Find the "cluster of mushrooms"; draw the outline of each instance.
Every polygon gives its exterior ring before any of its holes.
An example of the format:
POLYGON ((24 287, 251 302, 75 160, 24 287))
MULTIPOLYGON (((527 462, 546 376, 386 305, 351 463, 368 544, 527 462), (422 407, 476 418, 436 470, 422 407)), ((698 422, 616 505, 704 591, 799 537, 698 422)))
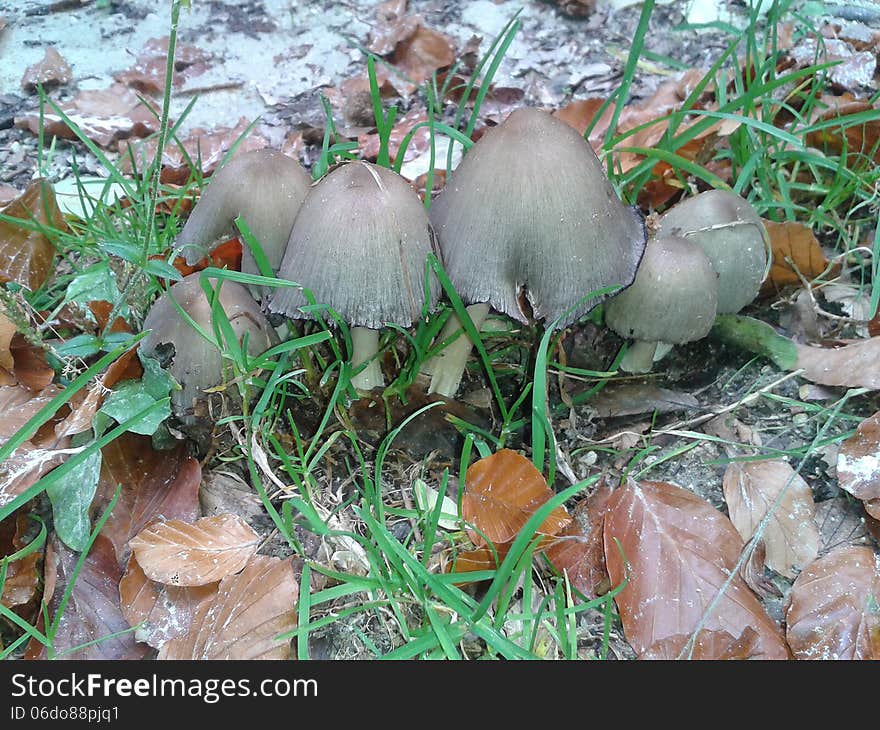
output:
MULTIPOLYGON (((755 297, 769 264, 764 225, 748 203, 735 194, 713 190, 690 198, 668 210, 648 242, 642 216, 619 200, 590 145, 572 128, 545 111, 522 107, 474 144, 428 213, 409 182, 391 170, 358 160, 338 165, 313 184, 300 164, 278 152, 261 150, 236 156, 215 174, 176 240, 188 263, 194 263, 234 230, 235 217, 244 219, 276 275, 311 291, 316 302, 330 306, 351 327, 353 368, 362 367, 351 383, 363 392, 385 385, 377 354, 380 329, 390 323, 407 328, 437 305, 441 291, 435 276, 425 277, 429 252, 441 261, 477 330, 491 309, 523 323, 542 320, 546 326, 567 327, 605 300, 606 324, 622 336, 635 339, 622 366, 633 373, 647 371, 662 348, 705 337, 718 313, 736 312, 755 297), (611 287, 623 288, 613 297, 587 295, 611 287)), ((141 345, 146 354, 162 354, 182 388, 174 394, 175 413, 187 413, 201 391, 222 384, 222 355, 179 314, 182 308, 200 327, 212 332, 211 310, 196 273, 171 286, 154 304, 143 325, 151 331, 141 345)), ((246 333, 249 353, 259 354, 278 340, 264 313, 273 312, 295 320, 314 316, 300 287, 251 289, 227 280, 220 286, 220 301, 238 337, 246 333)), ((455 339, 424 367, 431 375, 430 392, 452 398, 458 388, 472 344, 454 314, 437 340, 455 339)), ((241 270, 258 274, 256 259, 245 246, 241 270)))

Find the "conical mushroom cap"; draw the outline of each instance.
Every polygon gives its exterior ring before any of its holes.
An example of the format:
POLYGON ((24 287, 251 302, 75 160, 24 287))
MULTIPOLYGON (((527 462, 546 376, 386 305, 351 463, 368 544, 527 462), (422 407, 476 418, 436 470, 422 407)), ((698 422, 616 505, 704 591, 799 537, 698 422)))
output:
MULTIPOLYGON (((213 175, 179 235, 176 242, 189 265, 194 264, 214 248, 222 237, 234 235, 238 232, 233 220, 239 215, 243 218, 265 253, 274 272, 279 267, 294 219, 311 185, 311 178, 297 161, 278 151, 263 149, 241 154, 233 158, 213 175)), ((260 274, 251 250, 245 244, 242 259, 242 270, 247 273, 260 274)))
POLYGON ((767 270, 768 254, 767 234, 760 217, 748 202, 736 194, 720 190, 710 190, 673 205, 660 219, 657 235, 683 236, 701 246, 719 277, 718 314, 735 313, 756 298, 767 270))
MULTIPOLYGON (((291 280, 310 290, 318 303, 329 304, 349 325, 378 329, 387 322, 409 327, 420 316, 425 300, 425 279, 427 255, 436 252, 432 229, 425 210, 417 194, 401 176, 385 168, 359 161, 344 164, 333 170, 312 188, 297 215, 278 277, 291 280)), ((306 316, 297 309, 308 303, 299 289, 278 288, 269 305, 271 310, 297 319, 306 316)), ((439 293, 439 286, 431 276, 430 305, 435 306, 439 293)))
MULTIPOLYGON (((163 361, 165 357, 163 345, 172 345, 174 349, 169 371, 183 389, 172 392, 172 403, 175 413, 182 415, 191 411, 194 399, 200 397, 204 390, 221 385, 224 381, 222 357, 217 347, 208 341, 182 316, 171 300, 171 296, 193 320, 210 335, 214 335, 211 306, 199 282, 200 273, 193 273, 175 283, 154 302, 145 319, 143 329, 152 331, 141 341, 140 348, 143 353, 163 361)), ((243 285, 229 281, 223 281, 219 295, 220 303, 239 342, 248 334, 248 353, 254 357, 278 342, 277 335, 262 313, 259 306, 243 285)), ((216 289, 219 281, 210 279, 212 286, 216 289)))
MULTIPOLYGON (((571 127, 546 112, 524 107, 512 113, 503 124, 485 134, 467 154, 431 209, 431 218, 440 243, 447 272, 459 295, 468 303, 488 302, 497 310, 525 323, 528 319, 518 298, 524 289, 535 317, 549 324, 589 293, 612 285, 627 286, 632 282, 646 242, 642 218, 619 200, 590 145, 571 127)), ((602 298, 592 298, 562 320, 560 327, 574 322, 595 307, 602 298)))
POLYGON ((605 306, 605 323, 621 336, 646 341, 680 344, 702 338, 707 335, 715 319, 718 296, 718 277, 700 246, 686 239, 677 237, 660 237, 649 240, 633 285, 608 300, 605 306))

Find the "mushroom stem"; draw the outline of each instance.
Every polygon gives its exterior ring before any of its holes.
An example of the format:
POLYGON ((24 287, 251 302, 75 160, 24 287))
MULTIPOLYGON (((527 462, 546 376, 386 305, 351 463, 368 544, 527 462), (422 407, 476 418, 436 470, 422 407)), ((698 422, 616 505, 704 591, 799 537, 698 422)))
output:
POLYGON ((625 372, 634 373, 646 373, 651 372, 653 366, 654 356, 658 342, 650 341, 635 340, 627 350, 619 365, 619 369, 625 372))
MULTIPOLYGON (((437 355, 426 363, 423 372, 431 373, 432 377, 428 392, 451 398, 455 395, 461 381, 473 343, 463 330, 463 326, 457 315, 452 314, 438 337, 440 342, 458 333, 462 333, 437 355)), ((478 333, 491 307, 487 302, 469 305, 466 310, 478 333)))
POLYGON ((351 383, 358 391, 367 391, 384 386, 385 382, 377 355, 378 351, 379 331, 363 327, 351 327, 352 352, 351 365, 353 370, 365 362, 370 361, 362 371, 352 376, 351 383))

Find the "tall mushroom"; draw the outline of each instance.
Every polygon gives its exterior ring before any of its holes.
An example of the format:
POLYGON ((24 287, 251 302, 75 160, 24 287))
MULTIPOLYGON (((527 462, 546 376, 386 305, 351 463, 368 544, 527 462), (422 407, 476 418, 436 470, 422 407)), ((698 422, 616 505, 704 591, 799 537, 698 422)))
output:
POLYGON ((658 343, 681 344, 702 338, 707 335, 715 319, 718 299, 718 277, 706 255, 698 244, 680 237, 657 237, 649 240, 634 282, 630 287, 608 300, 605 306, 605 321, 609 327, 623 337, 631 337, 635 340, 620 363, 620 369, 628 372, 639 373, 650 372, 658 343))
MULTIPOLYGON (((188 264, 192 265, 215 247, 221 238, 236 233, 235 218, 241 216, 261 246, 273 271, 277 273, 296 214, 311 185, 311 178, 297 161, 276 150, 260 149, 235 156, 215 173, 176 240, 188 264)), ((247 273, 260 274, 253 253, 244 245, 241 269, 247 273)))
POLYGON ((682 236, 700 245, 708 257, 719 278, 718 314, 734 314, 755 299, 768 270, 769 244, 767 232, 758 214, 747 201, 734 193, 721 190, 710 190, 680 202, 670 208, 660 219, 657 235, 682 236))
MULTIPOLYGON (((311 189, 296 218, 278 277, 294 281, 312 292, 317 302, 329 305, 351 326, 353 368, 368 363, 364 369, 352 378, 352 384, 359 390, 366 391, 384 385, 384 380, 378 360, 378 330, 388 322, 407 327, 420 317, 425 301, 425 279, 427 255, 436 251, 433 232, 426 212, 417 194, 402 177, 390 170, 357 160, 335 168, 311 189)), ((301 289, 279 288, 269 302, 269 310, 295 318, 312 317, 298 310, 307 303, 301 289)), ((433 276, 429 288, 429 305, 433 307, 440 293, 433 276)))
MULTIPOLYGON (((587 294, 614 285, 625 287, 632 283, 645 246, 645 228, 639 213, 621 203, 588 142, 569 126, 548 113, 529 107, 515 110, 500 126, 487 132, 468 153, 430 210, 447 271, 458 294, 469 304, 468 313, 477 328, 491 307, 523 323, 532 318, 565 327, 581 318, 603 300, 594 296, 566 314, 587 294)), ((446 347, 431 366, 433 376, 429 391, 448 396, 455 395, 472 343, 460 336, 457 347, 446 347)), ((441 336, 444 340, 462 326, 452 318, 441 336)))
MULTIPOLYGON (((224 384, 224 360, 217 344, 207 339, 180 312, 174 301, 210 337, 214 337, 213 312, 209 301, 201 285, 199 273, 193 273, 175 283, 154 302, 145 319, 143 329, 150 331, 140 344, 140 351, 163 362, 182 389, 172 393, 172 406, 175 413, 185 421, 192 415, 194 401, 204 396, 205 390, 224 384)), ((247 353, 253 356, 260 354, 277 342, 277 336, 246 287, 232 281, 223 281, 219 288, 219 302, 238 341, 247 336, 247 353)), ((216 290, 219 281, 210 279, 212 285, 216 290)))

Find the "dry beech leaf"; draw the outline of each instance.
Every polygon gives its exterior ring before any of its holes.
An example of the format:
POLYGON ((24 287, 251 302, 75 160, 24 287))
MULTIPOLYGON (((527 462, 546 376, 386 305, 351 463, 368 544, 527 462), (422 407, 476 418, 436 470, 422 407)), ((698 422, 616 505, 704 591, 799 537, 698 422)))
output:
MULTIPOLYGON (((142 659, 149 647, 136 641, 121 611, 119 585, 122 573, 111 542, 99 534, 91 548, 73 585, 69 600, 59 622, 53 646, 61 658, 88 660, 100 659, 125 660, 142 659), (63 652, 97 640, 97 642, 68 653, 63 652), (104 638, 118 633, 112 638, 104 638)), ((72 579, 72 573, 81 554, 69 550, 54 535, 48 544, 46 556, 47 593, 51 595, 49 610, 50 616, 55 616, 65 591, 72 579)))
POLYGON ((419 25, 413 34, 398 43, 390 59, 391 63, 402 70, 413 84, 419 85, 431 78, 434 71, 452 65, 455 61, 455 49, 452 37, 419 25))
POLYGON ((745 631, 751 627, 759 636, 752 644, 749 658, 770 659, 788 659, 788 652, 778 628, 738 574, 731 576, 743 548, 742 540, 726 516, 689 491, 670 483, 630 481, 610 498, 604 526, 605 557, 612 586, 620 585, 628 576, 629 583, 615 598, 627 641, 640 656, 680 636, 691 637, 702 621, 702 631, 727 633, 736 640, 746 640, 745 631), (629 565, 628 572, 616 540, 629 565))
MULTIPOLYGON (((460 552, 456 556, 454 562, 449 563, 447 572, 455 572, 456 574, 497 569, 505 558, 512 544, 512 542, 495 544, 495 552, 486 544, 473 550, 460 552)), ((467 581, 455 584, 459 586, 466 585, 467 581)))
POLYGON ((28 342, 21 333, 15 333, 10 344, 10 349, 14 362, 14 369, 13 374, 19 383, 33 391, 42 391, 50 385, 55 377, 55 370, 47 363, 45 350, 28 342))
POLYGON ((103 509, 115 493, 117 485, 121 486, 120 497, 102 531, 113 542, 121 564, 125 564, 130 553, 129 540, 151 522, 158 519, 193 521, 199 517, 198 491, 201 480, 201 468, 197 461, 186 456, 184 445, 169 451, 158 451, 153 448, 151 438, 127 432, 102 449, 102 464, 98 490, 93 506, 96 511, 103 509))
MULTIPOLYGON (((872 499, 874 500, 869 500, 863 503, 864 504, 864 508, 868 515, 875 520, 880 520, 880 499, 872 499)), ((877 539, 880 541, 880 538, 877 539)))
POLYGON ((131 627, 137 627, 135 637, 155 648, 159 648, 171 639, 185 634, 191 629, 193 617, 203 604, 212 601, 217 592, 219 583, 211 583, 203 586, 187 587, 166 585, 152 581, 146 576, 137 561, 131 558, 119 586, 123 614, 131 627))
POLYGON ((37 565, 42 558, 42 553, 37 551, 8 564, 6 578, 0 598, 0 603, 9 608, 23 605, 29 603, 36 593, 39 582, 39 577, 37 571, 37 565))
POLYGON ((816 519, 820 532, 820 545, 819 554, 824 555, 837 548, 849 545, 862 545, 870 543, 870 536, 865 523, 864 514, 859 502, 848 497, 842 496, 816 503, 816 519))
POLYGON ((603 485, 592 494, 578 503, 573 510, 571 523, 561 531, 544 552, 551 564, 561 573, 566 573, 572 586, 589 599, 595 598, 598 593, 597 589, 607 584, 608 578, 604 555, 603 528, 605 511, 613 490, 609 486, 603 485))
POLYGON ((787 639, 796 659, 880 659, 880 564, 871 547, 848 546, 837 549, 808 566, 794 582, 786 612, 787 639))
POLYGON ((282 560, 272 557, 254 556, 241 573, 223 578, 213 600, 200 605, 193 618, 191 630, 186 634, 169 641, 160 650, 158 659, 220 660, 225 659, 239 659, 284 660, 290 657, 290 639, 280 641, 275 637, 295 629, 297 620, 298 583, 291 559, 282 560))
POLYGON ((862 387, 874 390, 880 388, 880 336, 864 340, 858 340, 837 348, 827 348, 797 344, 797 359, 793 369, 804 369, 802 377, 815 383, 832 386, 855 387, 862 387))
POLYGON ((130 546, 143 571, 152 581, 178 586, 199 586, 214 582, 239 571, 255 553, 261 538, 238 516, 229 513, 201 519, 191 524, 176 520, 152 523, 130 540, 130 546))
POLYGON ((798 570, 814 560, 818 554, 820 535, 815 519, 815 506, 810 487, 784 460, 729 463, 723 478, 723 489, 731 520, 744 541, 748 541, 771 508, 775 508, 762 536, 766 551, 766 565, 787 578, 794 578, 798 570))
POLYGON ((754 657, 759 650, 759 634, 750 627, 746 627, 738 638, 725 631, 711 631, 701 630, 693 644, 689 635, 678 635, 669 637, 652 645, 638 658, 643 659, 674 660, 684 653, 692 660, 746 660, 754 657))
MULTIPOLYGON (((389 155, 392 162, 396 160, 399 149, 403 140, 416 124, 427 121, 427 114, 419 109, 414 109, 401 118, 392 128, 389 139, 389 155)), ((416 158, 430 148, 430 133, 427 127, 422 127, 413 134, 404 156, 405 162, 416 158)), ((376 160, 380 149, 380 139, 377 133, 368 133, 360 136, 358 142, 364 158, 376 160)))
POLYGON ((764 220, 764 226, 768 233, 772 251, 772 263, 770 272, 762 287, 762 293, 768 294, 788 286, 801 286, 802 282, 797 273, 800 272, 807 281, 811 281, 823 273, 828 266, 828 261, 811 228, 796 222, 786 222, 780 223, 764 220))
POLYGON ((821 98, 820 103, 826 104, 828 109, 816 119, 810 121, 819 122, 835 120, 840 122, 829 127, 823 127, 806 135, 806 143, 836 155, 846 154, 848 158, 845 164, 852 166, 862 164, 859 158, 865 156, 872 158, 875 163, 880 162, 880 122, 876 117, 876 111, 868 100, 857 100, 848 93, 840 97, 821 98), (860 123, 846 118, 861 115, 868 118, 860 123))
POLYGON ((880 411, 863 421, 858 427, 855 434, 840 445, 837 462, 837 473, 839 486, 857 498, 866 501, 880 499, 880 411))
MULTIPOLYGON (((0 224, 0 282, 13 281, 32 290, 38 289, 49 276, 56 249, 43 233, 2 220, 0 224)), ((25 225, 38 224, 44 227, 62 229, 65 223, 57 206, 52 186, 43 178, 33 181, 19 198, 0 210, 4 216, 22 220, 25 225)))
POLYGON ((845 41, 837 38, 818 38, 810 34, 802 39, 787 53, 801 69, 818 63, 837 62, 825 71, 833 82, 845 88, 854 89, 872 84, 878 62, 873 51, 855 51, 851 45, 845 41))
MULTIPOLYGON (((542 475, 526 457, 509 449, 504 449, 478 461, 468 468, 461 503, 462 516, 465 521, 474 525, 482 534, 469 528, 468 532, 473 544, 479 547, 485 544, 484 536, 494 544, 510 542, 515 538, 530 517, 546 502, 555 495, 542 475)), ((563 507, 556 507, 536 531, 540 535, 557 535, 572 519, 563 507)))
POLYGON ((370 35, 369 50, 378 55, 386 55, 392 52, 399 43, 408 38, 416 31, 419 21, 417 17, 406 15, 407 0, 388 0, 376 6, 376 20, 370 35))
POLYGON ((17 331, 15 324, 0 311, 0 368, 10 372, 14 369, 15 362, 10 348, 12 340, 17 331))
POLYGON ((595 410, 598 416, 605 418, 625 416, 656 412, 663 413, 695 409, 699 407, 699 400, 690 393, 672 391, 648 382, 634 382, 632 383, 614 383, 604 388, 589 401, 591 409, 595 410))
POLYGON ((69 64, 53 46, 48 46, 45 51, 44 58, 37 63, 27 68, 22 78, 21 83, 22 88, 29 93, 36 92, 39 83, 45 88, 68 83, 72 80, 72 71, 69 64))
MULTIPOLYGON (((164 91, 169 38, 167 37, 149 39, 139 53, 133 67, 125 71, 115 73, 114 77, 118 82, 148 94, 156 95, 164 91)), ((187 80, 202 74, 209 68, 208 61, 211 55, 194 46, 179 43, 175 49, 172 85, 176 87, 183 86, 187 80)))
MULTIPOLYGON (((152 103, 153 111, 143 105, 137 93, 121 84, 114 84, 105 90, 82 90, 71 101, 60 104, 60 108, 84 135, 102 147, 109 147, 118 140, 133 136, 145 137, 157 131, 162 112, 152 103)), ((43 116, 44 133, 47 137, 54 136, 67 139, 75 139, 76 135, 63 119, 51 109, 46 109, 43 116)), ((28 129, 35 134, 39 133, 40 115, 36 111, 15 119, 16 126, 28 129)))

